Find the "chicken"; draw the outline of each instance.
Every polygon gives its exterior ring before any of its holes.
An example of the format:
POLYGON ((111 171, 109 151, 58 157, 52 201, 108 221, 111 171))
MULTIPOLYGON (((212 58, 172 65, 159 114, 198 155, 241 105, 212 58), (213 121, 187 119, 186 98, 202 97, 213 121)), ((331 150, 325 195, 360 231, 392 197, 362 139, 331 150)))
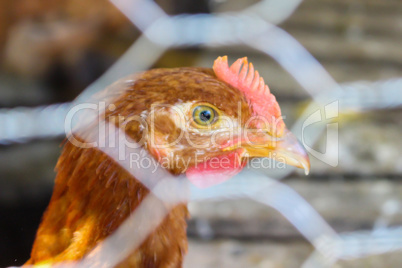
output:
MULTIPOLYGON (((242 170, 248 160, 255 157, 269 157, 309 171, 308 156, 295 137, 286 129, 278 103, 252 65, 246 58, 239 59, 229 68, 226 56, 217 58, 212 69, 195 68, 154 69, 142 73, 118 85, 119 89, 105 91, 104 96, 116 95, 110 109, 106 109, 102 119, 125 132, 128 137, 139 144, 155 159, 169 165, 164 165, 172 175, 185 174, 190 181, 198 187, 205 188, 229 179, 242 170)), ((98 148, 83 148, 68 138, 65 144, 56 168, 57 174, 52 198, 37 232, 30 258, 26 264, 50 264, 80 260, 98 244, 114 232, 139 205, 146 196, 152 193, 125 169, 98 148)), ((186 220, 189 216, 185 203, 173 208, 158 227, 117 267, 181 267, 184 255, 187 251, 186 220)), ((88 131, 97 127, 95 123, 87 127, 88 131)), ((85 131, 79 139, 86 140, 85 131)))

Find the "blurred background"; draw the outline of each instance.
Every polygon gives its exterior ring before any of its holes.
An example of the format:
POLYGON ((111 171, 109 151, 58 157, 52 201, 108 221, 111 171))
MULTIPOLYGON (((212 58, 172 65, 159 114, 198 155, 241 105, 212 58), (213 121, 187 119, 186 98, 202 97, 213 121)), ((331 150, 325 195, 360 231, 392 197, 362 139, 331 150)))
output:
MULTIPOLYGON (((142 33, 108 0, 0 0, 0 108, 30 107, 71 101, 111 66, 142 33)), ((337 232, 370 230, 382 224, 402 225, 402 152, 402 109, 394 108, 361 113, 341 113, 339 119, 339 166, 332 167, 312 157, 312 171, 307 178, 301 173, 294 173, 283 180, 309 202, 337 232)), ((303 45, 339 83, 361 80, 374 81, 402 77, 402 1, 395 0, 305 0, 290 18, 280 25, 303 45)), ((190 251, 185 267, 299 267, 313 250, 296 229, 274 210, 248 200, 208 202, 190 204, 192 218, 189 222, 190 251)), ((53 170, 60 152, 62 137, 57 138, 34 140, 24 143, 0 144, 0 267, 23 264, 28 258, 37 227, 51 195, 55 175, 53 170)), ((221 55, 229 55, 231 60, 245 56, 255 65, 277 98, 286 117, 286 124, 291 125, 307 105, 311 98, 299 84, 272 59, 257 51, 243 46, 172 49, 164 53, 152 67, 206 66, 211 67, 215 58, 221 55)), ((255 3, 259 0, 158 0, 158 4, 169 14, 239 11, 255 3)), ((402 267, 402 257, 400 251, 352 261, 338 263, 336 267, 402 267)), ((323 148, 326 142, 325 133, 314 148, 323 148)))

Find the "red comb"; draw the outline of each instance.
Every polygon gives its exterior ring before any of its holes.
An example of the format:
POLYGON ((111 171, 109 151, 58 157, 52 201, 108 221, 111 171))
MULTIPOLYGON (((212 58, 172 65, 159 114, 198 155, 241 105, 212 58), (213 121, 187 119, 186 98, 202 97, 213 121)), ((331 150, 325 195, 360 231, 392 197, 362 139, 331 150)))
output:
POLYGON ((285 125, 281 117, 281 111, 279 105, 276 100, 275 96, 271 94, 267 85, 265 85, 263 78, 259 76, 258 71, 254 71, 252 63, 247 64, 248 62, 246 57, 238 59, 229 67, 228 64, 227 55, 216 59, 213 66, 213 70, 218 78, 244 93, 247 100, 251 106, 254 114, 265 118, 270 125, 270 128, 273 129, 277 136, 282 136, 285 125))

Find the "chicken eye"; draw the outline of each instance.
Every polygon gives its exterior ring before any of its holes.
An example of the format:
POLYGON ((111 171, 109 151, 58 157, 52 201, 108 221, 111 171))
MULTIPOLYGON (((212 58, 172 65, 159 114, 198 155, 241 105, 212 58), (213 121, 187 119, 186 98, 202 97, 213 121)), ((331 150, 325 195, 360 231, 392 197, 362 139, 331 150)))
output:
POLYGON ((205 105, 200 105, 196 107, 195 107, 193 111, 193 121, 198 125, 203 126, 207 126, 212 124, 216 122, 217 114, 216 110, 212 107, 205 105))

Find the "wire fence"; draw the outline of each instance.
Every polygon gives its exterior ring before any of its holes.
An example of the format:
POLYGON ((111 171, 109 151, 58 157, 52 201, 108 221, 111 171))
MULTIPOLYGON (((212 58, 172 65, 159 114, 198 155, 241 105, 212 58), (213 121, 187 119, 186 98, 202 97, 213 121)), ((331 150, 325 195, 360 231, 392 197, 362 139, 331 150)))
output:
MULTIPOLYGON (((199 45, 210 47, 244 44, 258 50, 277 61, 312 97, 311 107, 320 107, 323 111, 330 103, 337 102, 336 110, 340 112, 347 111, 362 111, 394 108, 402 105, 402 78, 375 82, 360 81, 346 84, 338 84, 312 55, 290 35, 276 25, 288 18, 301 2, 296 0, 291 1, 271 0, 263 1, 239 13, 167 16, 153 1, 141 0, 132 1, 120 0, 110 0, 144 33, 119 60, 100 78, 90 86, 72 103, 56 104, 45 107, 5 109, 0 109, 0 143, 6 144, 26 141, 30 139, 65 135, 64 118, 75 105, 87 102, 94 93, 101 90, 122 76, 148 69, 168 48, 199 45)), ((169 173, 157 166, 144 170, 131 169, 128 162, 121 161, 111 146, 104 146, 102 150, 151 190, 155 195, 149 195, 116 232, 101 243, 87 256, 76 265, 83 267, 113 267, 127 257, 158 225, 174 205, 182 202, 244 198, 248 198, 277 209, 316 249, 301 267, 329 267, 338 261, 358 258, 402 249, 402 227, 387 227, 380 218, 374 230, 339 234, 321 217, 317 211, 294 190, 278 180, 290 173, 292 169, 270 171, 268 176, 259 171, 248 169, 223 184, 202 190, 190 184, 185 177, 172 177, 169 173)), ((307 108, 304 113, 292 127, 292 132, 300 138, 303 134, 302 125, 313 110, 307 108)), ((327 126, 324 122, 311 127, 309 132, 310 140, 318 140, 327 126)), ((75 130, 79 132, 83 127, 79 122, 75 130)), ((143 152, 135 152, 142 153, 145 158, 150 156, 143 152)), ((119 133, 120 137, 124 137, 125 133, 119 133)))

